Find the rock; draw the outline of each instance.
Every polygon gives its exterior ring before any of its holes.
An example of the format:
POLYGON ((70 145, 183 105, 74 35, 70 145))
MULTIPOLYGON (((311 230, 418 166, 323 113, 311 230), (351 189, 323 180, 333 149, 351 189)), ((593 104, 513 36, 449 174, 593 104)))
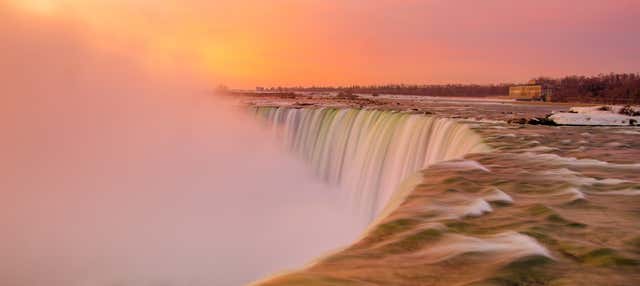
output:
POLYGON ((635 107, 628 105, 623 107, 618 111, 619 114, 624 115, 631 116, 633 117, 640 116, 640 107, 635 107))
POLYGON ((549 117, 546 117, 542 118, 533 118, 527 121, 529 122, 526 123, 533 125, 548 125, 553 126, 558 125, 554 121, 549 119, 549 117))
POLYGON ((513 118, 507 120, 507 123, 512 124, 520 124, 525 125, 523 124, 536 125, 556 125, 554 121, 547 119, 549 118, 528 118, 530 119, 524 118, 513 118))
POLYGON ((512 124, 525 124, 529 121, 525 118, 512 118, 507 120, 507 123, 512 124))

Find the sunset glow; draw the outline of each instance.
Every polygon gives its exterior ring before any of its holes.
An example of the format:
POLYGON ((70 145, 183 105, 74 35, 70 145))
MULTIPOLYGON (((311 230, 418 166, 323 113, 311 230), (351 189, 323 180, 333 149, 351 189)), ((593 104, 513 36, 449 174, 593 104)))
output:
POLYGON ((14 0, 14 5, 19 8, 37 14, 49 14, 53 12, 57 7, 58 1, 52 0, 14 0))
POLYGON ((542 74, 559 75, 578 73, 596 74, 617 71, 633 71, 640 63, 637 54, 638 38, 631 36, 635 32, 631 21, 640 16, 640 5, 637 1, 619 0, 616 5, 602 5, 607 1, 539 1, 526 3, 497 0, 479 2, 409 1, 295 1, 287 0, 265 1, 250 0, 234 1, 157 1, 127 1, 21 0, 12 2, 14 7, 35 17, 47 16, 58 21, 74 22, 78 32, 99 49, 115 49, 130 54, 138 61, 156 70, 171 69, 175 64, 186 65, 214 81, 236 86, 374 83, 406 82, 423 83, 523 81, 542 74))

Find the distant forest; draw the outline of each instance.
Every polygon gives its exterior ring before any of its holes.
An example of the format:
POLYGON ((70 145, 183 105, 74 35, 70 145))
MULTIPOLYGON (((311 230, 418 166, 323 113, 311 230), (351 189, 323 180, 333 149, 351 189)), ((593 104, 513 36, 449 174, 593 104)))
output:
MULTIPOLYGON (((569 76, 557 79, 545 77, 540 77, 532 80, 530 84, 539 84, 552 92, 551 101, 556 102, 571 102, 617 104, 640 104, 640 74, 630 73, 628 74, 604 74, 596 76, 569 76)), ((286 88, 280 87, 265 89, 265 91, 292 92, 339 92, 349 94, 382 94, 405 95, 467 97, 506 96, 509 94, 509 88, 517 84, 504 83, 495 85, 459 84, 435 85, 385 85, 363 86, 329 87, 292 87, 286 88)))
POLYGON ((611 74, 588 77, 582 76, 571 76, 558 79, 554 79, 542 77, 532 80, 539 84, 552 90, 552 101, 557 102, 574 102, 593 103, 616 104, 640 104, 640 74, 611 74))
POLYGON ((426 85, 420 85, 390 84, 388 85, 358 86, 360 85, 338 87, 294 87, 284 88, 280 87, 267 89, 265 91, 291 92, 338 92, 360 94, 380 94, 403 95, 438 96, 459 96, 480 97, 502 95, 508 95, 510 86, 514 84, 485 85, 469 84, 426 85))

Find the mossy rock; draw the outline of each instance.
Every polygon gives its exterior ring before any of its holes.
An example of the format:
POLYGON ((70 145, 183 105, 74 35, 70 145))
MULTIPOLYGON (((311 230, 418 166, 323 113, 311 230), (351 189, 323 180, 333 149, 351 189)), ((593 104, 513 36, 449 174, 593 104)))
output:
POLYGON ((374 229, 363 241, 365 243, 376 243, 384 240, 396 234, 409 230, 413 228, 421 222, 415 219, 398 219, 385 223, 381 224, 374 229))
POLYGON ((555 245, 558 241, 549 235, 545 234, 543 230, 537 227, 534 227, 527 230, 520 232, 521 233, 532 237, 536 239, 537 241, 546 245, 555 245))
POLYGON ((555 278, 544 270, 546 266, 554 261, 545 256, 535 255, 533 256, 527 256, 508 264, 493 277, 471 285, 476 286, 521 286, 548 285, 550 281, 555 278))
POLYGON ((578 259, 585 254, 590 250, 588 246, 581 244, 573 242, 567 241, 561 241, 556 244, 556 249, 560 252, 569 257, 573 259, 578 259))
POLYGON ((626 242, 626 243, 632 250, 633 251, 637 253, 640 253, 640 236, 638 236, 626 242))
POLYGON ((450 231, 460 233, 470 233, 472 228, 473 228, 473 225, 469 223, 461 221, 450 221, 445 224, 450 231))
POLYGON ((466 177, 462 176, 455 176, 444 179, 442 182, 444 184, 450 185, 454 184, 458 186, 462 187, 466 189, 477 188, 478 184, 474 181, 473 181, 466 177))
POLYGON ((553 209, 550 208, 542 204, 536 204, 526 209, 528 214, 533 216, 550 215, 554 213, 553 209))
POLYGON ((573 279, 563 278, 558 278, 558 279, 550 281, 548 285, 549 286, 572 286, 579 285, 578 282, 571 280, 573 279))
POLYGON ((547 221, 552 222, 550 223, 561 224, 569 227, 576 228, 585 228, 587 225, 580 223, 572 221, 567 220, 561 216, 557 214, 552 214, 548 216, 547 217, 547 221))
POLYGON ((500 207, 500 208, 504 207, 508 207, 513 205, 513 202, 501 201, 493 201, 495 202, 490 202, 491 205, 495 207, 500 207))
POLYGON ((443 235, 442 231, 435 229, 426 229, 413 234, 408 236, 400 240, 385 246, 384 249, 385 252, 395 253, 410 252, 418 250, 424 247, 425 245, 430 244, 440 239, 443 235))
POLYGON ((635 266, 640 265, 640 262, 637 260, 629 258, 623 256, 617 251, 613 249, 609 248, 600 248, 591 251, 580 257, 580 260, 584 263, 589 265, 605 267, 635 266))
MULTIPOLYGON (((474 235, 486 235, 495 234, 506 231, 512 230, 528 224, 528 222, 524 221, 519 221, 503 223, 494 222, 491 224, 486 224, 480 223, 474 224, 458 220, 450 221, 445 224, 451 232, 474 235)), ((466 220, 469 221, 474 221, 472 220, 466 220)))
POLYGON ((357 260, 372 260, 381 258, 385 255, 371 251, 368 251, 354 254, 348 250, 328 257, 322 260, 322 263, 333 264, 337 264, 339 263, 343 264, 352 263, 358 263, 357 260))

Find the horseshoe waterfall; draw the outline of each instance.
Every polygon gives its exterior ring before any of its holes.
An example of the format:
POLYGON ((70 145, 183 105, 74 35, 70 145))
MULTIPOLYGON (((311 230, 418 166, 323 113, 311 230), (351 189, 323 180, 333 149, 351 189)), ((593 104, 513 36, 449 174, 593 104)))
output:
POLYGON ((256 107, 256 113, 267 122, 288 149, 308 163, 317 176, 329 184, 343 188, 349 192, 359 210, 371 221, 383 210, 400 184, 412 175, 432 164, 443 161, 460 158, 467 154, 488 151, 489 147, 482 143, 482 139, 466 125, 453 120, 403 112, 373 110, 320 108, 256 107))

